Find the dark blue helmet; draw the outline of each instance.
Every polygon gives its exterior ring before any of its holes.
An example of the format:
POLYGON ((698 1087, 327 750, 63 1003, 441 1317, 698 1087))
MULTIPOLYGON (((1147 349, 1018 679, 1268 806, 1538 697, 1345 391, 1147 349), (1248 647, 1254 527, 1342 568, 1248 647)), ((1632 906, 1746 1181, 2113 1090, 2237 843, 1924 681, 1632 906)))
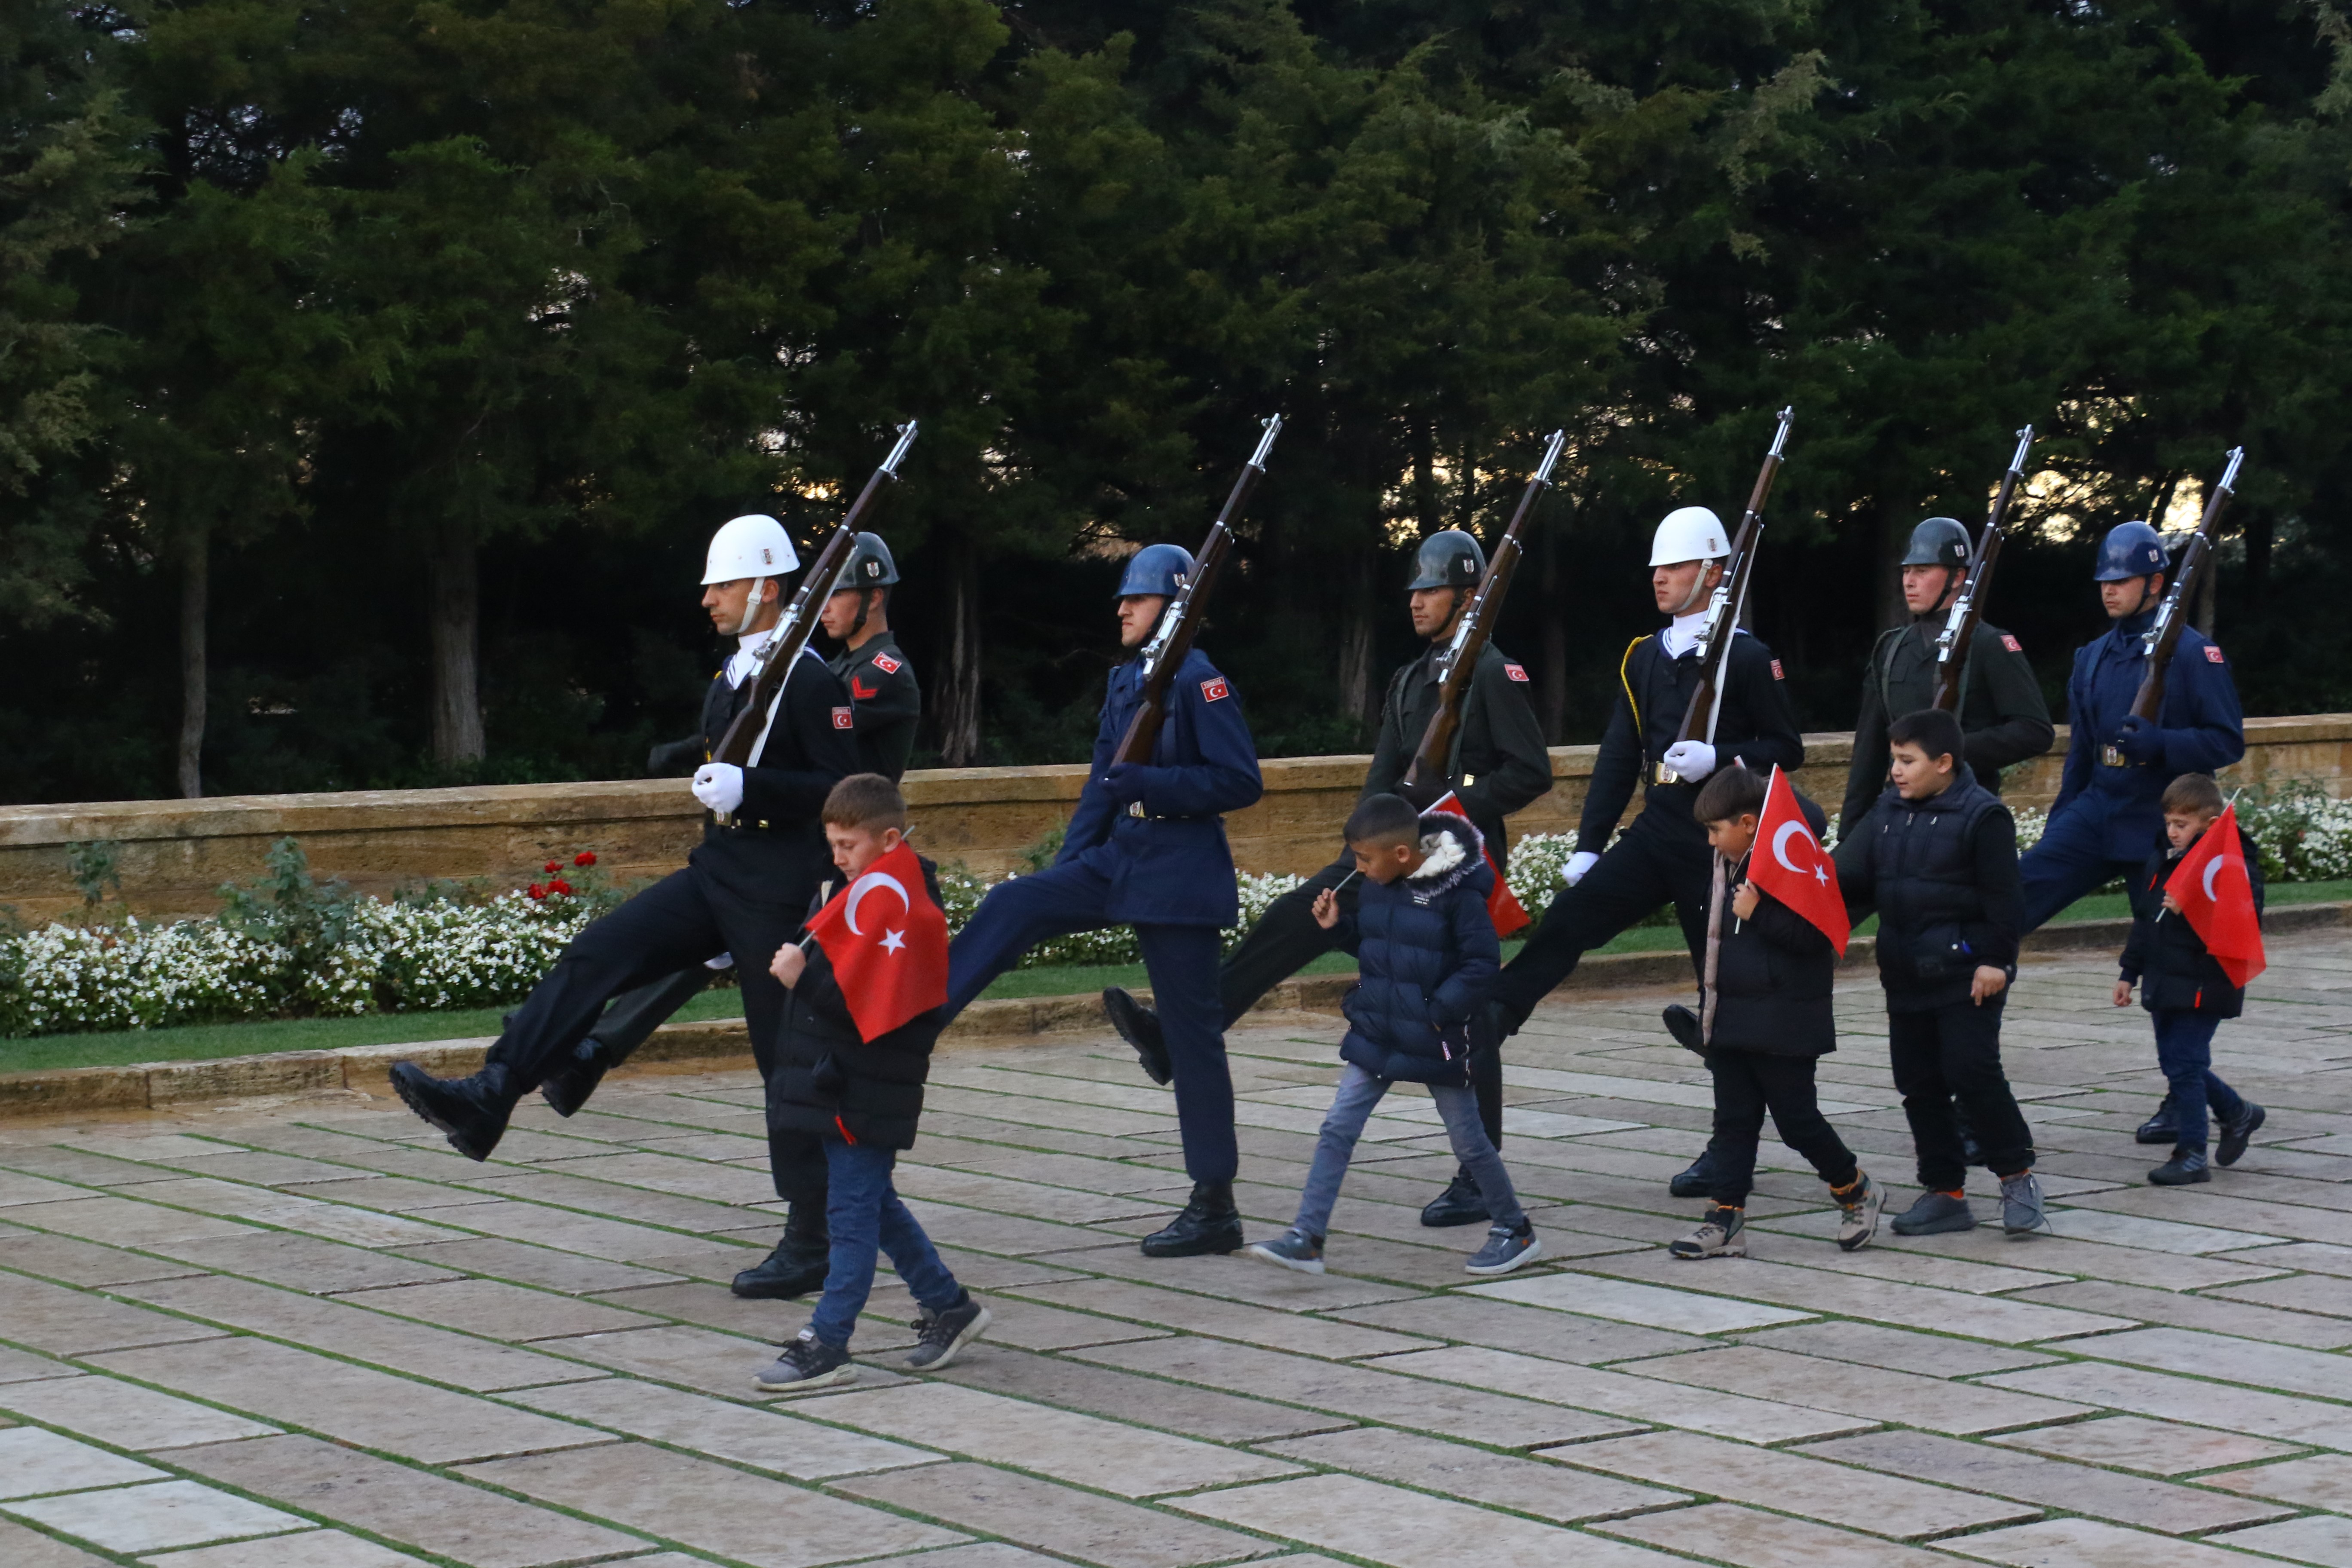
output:
POLYGON ((2146 521, 2130 521, 2118 525, 2107 532, 2101 543, 2095 576, 2096 583, 2121 581, 2164 572, 2168 567, 2168 556, 2159 532, 2146 521))
POLYGON ((1145 595, 1174 596, 1192 578, 1196 567, 1193 556, 1182 547, 1172 543, 1157 543, 1144 547, 1129 558, 1117 593, 1117 596, 1145 595))

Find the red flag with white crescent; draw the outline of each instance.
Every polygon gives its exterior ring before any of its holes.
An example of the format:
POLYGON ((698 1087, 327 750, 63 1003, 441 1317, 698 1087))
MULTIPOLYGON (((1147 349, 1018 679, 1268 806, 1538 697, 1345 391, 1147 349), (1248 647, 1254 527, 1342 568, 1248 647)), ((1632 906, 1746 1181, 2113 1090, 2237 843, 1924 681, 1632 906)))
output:
MULTIPOLYGON (((1508 937, 1529 924, 1531 918, 1510 889, 1491 850, 1484 850, 1486 865, 1495 872, 1495 884, 1486 900, 1487 910, 1499 937, 1508 937)), ((1454 792, 1450 791, 1430 807, 1428 811, 1452 815, 1466 823, 1470 822, 1454 792)))
POLYGON ((2266 956, 2232 802, 2196 844, 2186 852, 2165 886, 2180 905, 2182 914, 2234 984, 2242 989, 2266 968, 2266 956))
POLYGON ((808 931, 826 956, 861 1038, 871 1041, 922 1014, 945 1005, 948 995, 948 931, 944 913, 929 896, 920 862, 911 847, 903 842, 881 857, 808 921, 808 931))
POLYGON ((1776 764, 1768 787, 1768 795, 1748 858, 1748 881, 1822 931, 1841 956, 1846 950, 1852 929, 1832 861, 1814 834, 1784 773, 1776 764))

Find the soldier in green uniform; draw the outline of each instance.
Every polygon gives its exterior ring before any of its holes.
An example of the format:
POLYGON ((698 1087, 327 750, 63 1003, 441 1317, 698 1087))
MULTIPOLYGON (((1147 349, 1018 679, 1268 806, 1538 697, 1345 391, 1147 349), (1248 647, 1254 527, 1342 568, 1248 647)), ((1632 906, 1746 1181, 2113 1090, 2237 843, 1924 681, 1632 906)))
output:
POLYGON ((856 742, 866 770, 898 783, 907 768, 921 711, 921 694, 909 660, 897 643, 888 621, 889 590, 900 580, 892 555, 878 533, 861 532, 837 586, 820 611, 820 625, 825 635, 843 645, 828 663, 852 694, 856 742))

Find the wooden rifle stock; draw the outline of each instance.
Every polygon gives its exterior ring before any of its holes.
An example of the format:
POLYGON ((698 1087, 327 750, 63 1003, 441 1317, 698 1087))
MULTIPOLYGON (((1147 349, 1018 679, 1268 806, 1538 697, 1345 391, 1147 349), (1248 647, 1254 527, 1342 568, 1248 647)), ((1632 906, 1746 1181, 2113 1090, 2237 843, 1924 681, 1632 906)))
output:
MULTIPOLYGON (((1739 527, 1731 542, 1731 561, 1715 592, 1700 652, 1701 677, 1675 740, 1712 742, 1719 714, 1731 647, 1747 599, 1763 526, 1763 510, 1780 468, 1793 416, 1792 405, 1779 412, 1775 436, 1762 464, 1739 527)), ((1680 782, 1680 775, 1662 762, 1656 768, 1655 781, 1662 784, 1680 782)))
POLYGON ((2151 628, 2142 634, 2145 670, 2128 713, 2152 723, 2158 720, 2165 694, 2168 668, 2184 626, 2187 605, 2210 566, 2219 521, 2234 493, 2234 487, 2244 456, 2242 446, 2228 452, 2224 473, 2209 498, 2198 530, 2184 548, 2151 628))
POLYGON ((1937 645, 1937 677, 1931 707, 1958 714, 1965 670, 2004 536, 2005 519, 2035 435, 2030 425, 2018 431, 2018 444, 1991 505, 1985 529, 1937 645))
POLYGON ((1399 787, 1420 805, 1437 800, 1451 787, 1451 755, 1470 686, 1523 551, 1524 529, 1551 481, 1551 476, 1564 447, 1564 430, 1553 432, 1540 464, 1528 481, 1508 525, 1496 547, 1474 595, 1457 620, 1454 635, 1438 660, 1439 700, 1399 787))
POLYGON ((1195 571, 1166 606, 1158 627, 1142 650, 1144 679, 1138 706, 1111 758, 1113 763, 1149 763, 1165 718, 1167 695, 1174 675, 1190 652, 1200 627, 1209 593, 1231 547, 1233 525, 1237 523, 1258 480, 1264 477, 1265 464, 1283 423, 1278 414, 1262 422, 1264 433, 1254 455, 1247 462, 1195 559, 1195 571))
POLYGON ((747 767, 768 722, 769 713, 815 628, 818 614, 848 563, 861 523, 877 502, 885 482, 897 480, 898 466, 916 437, 917 423, 911 420, 898 428, 898 441, 812 562, 796 594, 761 648, 751 682, 751 694, 710 755, 710 761, 747 767))

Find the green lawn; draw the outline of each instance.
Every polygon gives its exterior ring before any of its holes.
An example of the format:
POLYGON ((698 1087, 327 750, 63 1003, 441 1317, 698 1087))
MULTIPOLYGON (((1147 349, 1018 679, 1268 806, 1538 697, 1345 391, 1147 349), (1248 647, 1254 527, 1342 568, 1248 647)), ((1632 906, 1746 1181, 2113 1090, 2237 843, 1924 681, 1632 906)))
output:
MULTIPOLYGON (((198 1060, 244 1055, 492 1036, 500 1028, 500 1009, 455 1011, 202 1026, 148 1031, 44 1037, 0 1042, 0 1072, 164 1060, 198 1060)), ((1095 993, 1109 985, 1148 985, 1142 965, 1019 969, 1000 978, 984 994, 992 999, 1095 993)), ((1635 927, 1598 951, 1606 953, 1674 951, 1682 943, 1678 926, 1635 927)), ((2352 899, 2352 880, 2273 886, 2267 898, 2273 906, 2352 899)), ((680 1009, 678 1022, 740 1016, 733 990, 706 992, 680 1009)), ((2067 908, 2061 921, 2119 918, 2127 912, 2122 895, 2095 895, 2067 908)), ((1307 973, 1341 972, 1352 967, 1345 954, 1332 953, 1307 966, 1307 973)), ((1505 957, 1514 956, 1521 943, 1505 942, 1505 957)), ((1862 935, 1874 930, 1874 919, 1857 929, 1862 935)))

